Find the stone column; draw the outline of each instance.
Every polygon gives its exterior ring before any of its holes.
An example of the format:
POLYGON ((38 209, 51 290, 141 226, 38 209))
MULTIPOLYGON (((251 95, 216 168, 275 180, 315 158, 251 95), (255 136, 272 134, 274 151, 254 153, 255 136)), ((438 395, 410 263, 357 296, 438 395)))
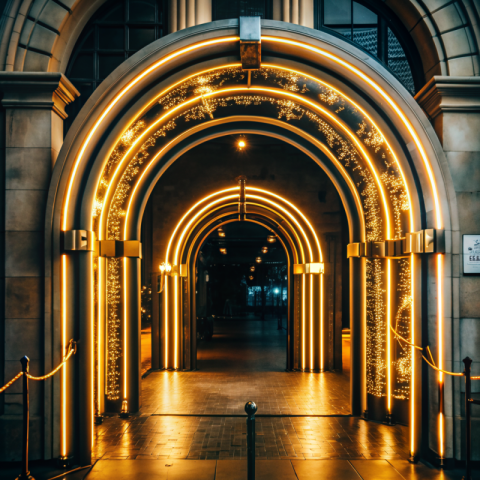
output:
POLYGON ((365 258, 352 258, 350 260, 350 318, 351 340, 350 398, 351 406, 351 414, 357 416, 362 415, 367 408, 366 373, 366 268, 366 262, 365 258))
MULTIPOLYGON (((452 206, 452 231, 446 232, 447 247, 452 246, 443 259, 444 277, 443 287, 444 301, 444 319, 443 323, 444 339, 444 369, 460 372, 464 370, 462 359, 467 356, 473 357, 472 375, 480 375, 480 356, 478 347, 480 340, 480 276, 464 276, 462 260, 462 238, 464 234, 480 234, 480 77, 456 77, 434 76, 415 97, 427 114, 443 146, 446 156, 446 164, 441 166, 448 191, 449 201, 452 206)), ((462 453, 464 422, 462 405, 464 401, 464 383, 462 378, 445 377, 444 413, 445 417, 445 458, 465 459, 462 453)), ((433 345, 433 358, 437 358, 438 351, 436 305, 428 305, 428 339, 423 343, 433 345)), ((437 375, 429 371, 429 401, 430 417, 435 419, 434 410, 438 410, 437 375)), ((472 420, 472 460, 480 460, 480 416, 472 420)), ((434 272, 435 265, 430 260, 428 268, 428 289, 436 288, 434 272)), ((430 422, 430 449, 437 451, 436 445, 435 424, 430 422)), ((480 382, 472 382, 473 392, 480 393, 480 382)))
MULTIPOLYGON (((46 301, 49 284, 45 282, 44 248, 45 208, 52 170, 63 141, 63 121, 66 117, 65 107, 80 94, 61 73, 36 73, 0 72, 0 88, 3 94, 2 102, 1 155, 3 164, 2 185, 3 220, 2 251, 4 269, 1 275, 1 287, 3 291, 3 310, 0 321, 0 331, 4 333, 5 357, 0 360, 0 383, 13 377, 20 369, 19 359, 25 354, 31 359, 30 370, 34 376, 49 370, 61 355, 58 345, 53 345, 51 341, 54 334, 50 319, 50 303, 46 301)), ((30 459, 51 458, 52 412, 52 399, 51 381, 44 383, 31 381, 30 402, 30 459)), ((0 460, 21 460, 20 443, 11 441, 21 429, 22 412, 21 383, 19 382, 0 396, 0 402, 4 402, 0 418, 0 460)))

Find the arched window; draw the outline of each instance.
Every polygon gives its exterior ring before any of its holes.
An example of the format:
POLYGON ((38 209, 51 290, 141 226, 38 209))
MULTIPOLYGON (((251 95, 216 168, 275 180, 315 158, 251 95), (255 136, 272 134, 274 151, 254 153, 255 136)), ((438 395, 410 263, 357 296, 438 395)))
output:
POLYGON ((272 0, 213 0, 212 19, 215 20, 220 20, 224 19, 237 18, 241 16, 259 16, 265 19, 272 19, 272 0))
POLYGON ((167 0, 108 0, 90 20, 84 29, 74 48, 65 74, 81 93, 80 98, 69 106, 67 112, 69 116, 64 127, 65 134, 82 107, 99 84, 117 67, 129 57, 145 46, 163 36, 167 34, 166 21, 166 8, 167 0))
POLYGON ((356 44, 381 61, 397 78, 413 96, 424 84, 423 72, 419 55, 415 46, 405 27, 382 2, 371 0, 315 0, 315 28, 328 30, 344 37, 356 44))

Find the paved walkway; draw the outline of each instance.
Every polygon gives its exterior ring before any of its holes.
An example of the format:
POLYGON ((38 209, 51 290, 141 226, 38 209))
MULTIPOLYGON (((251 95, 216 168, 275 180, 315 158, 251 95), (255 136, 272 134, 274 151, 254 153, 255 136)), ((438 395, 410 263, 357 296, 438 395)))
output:
MULTIPOLYGON (((256 480, 411 480, 461 480, 461 472, 444 472, 429 468, 421 464, 413 466, 404 461, 370 460, 280 460, 274 461, 256 460, 256 480)), ((201 461, 189 460, 153 461, 138 460, 132 461, 122 461, 104 460, 97 463, 91 472, 87 475, 86 480, 133 480, 146 478, 153 480, 247 480, 247 462, 239 460, 213 460, 201 461)))

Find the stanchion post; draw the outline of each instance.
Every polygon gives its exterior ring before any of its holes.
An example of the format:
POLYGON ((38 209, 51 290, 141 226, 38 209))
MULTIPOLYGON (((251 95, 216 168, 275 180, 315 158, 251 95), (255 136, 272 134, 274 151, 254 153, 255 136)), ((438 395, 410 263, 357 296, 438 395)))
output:
POLYGON ((246 403, 245 408, 247 415, 247 462, 248 480, 255 480, 255 414, 257 410, 257 405, 251 401, 246 403))
POLYGON ((466 467, 465 476, 462 478, 465 480, 471 480, 471 404, 470 400, 471 392, 471 369, 472 359, 467 357, 463 360, 465 367, 464 373, 465 377, 465 409, 466 423, 465 427, 466 437, 466 467))
POLYGON ((28 384, 29 362, 29 358, 25 355, 20 361, 22 366, 23 378, 23 433, 22 456, 22 474, 15 480, 34 480, 28 469, 28 457, 29 435, 29 395, 28 384))

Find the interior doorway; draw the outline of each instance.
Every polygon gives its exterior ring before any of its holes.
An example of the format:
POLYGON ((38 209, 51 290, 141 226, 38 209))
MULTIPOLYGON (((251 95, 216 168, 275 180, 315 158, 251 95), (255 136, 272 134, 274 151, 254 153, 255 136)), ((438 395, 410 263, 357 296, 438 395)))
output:
POLYGON ((284 371, 287 366, 288 282, 288 262, 283 248, 271 231, 257 224, 248 222, 233 222, 215 230, 202 245, 196 268, 197 285, 196 290, 197 342, 197 368, 203 371, 222 372, 245 371, 284 371))

